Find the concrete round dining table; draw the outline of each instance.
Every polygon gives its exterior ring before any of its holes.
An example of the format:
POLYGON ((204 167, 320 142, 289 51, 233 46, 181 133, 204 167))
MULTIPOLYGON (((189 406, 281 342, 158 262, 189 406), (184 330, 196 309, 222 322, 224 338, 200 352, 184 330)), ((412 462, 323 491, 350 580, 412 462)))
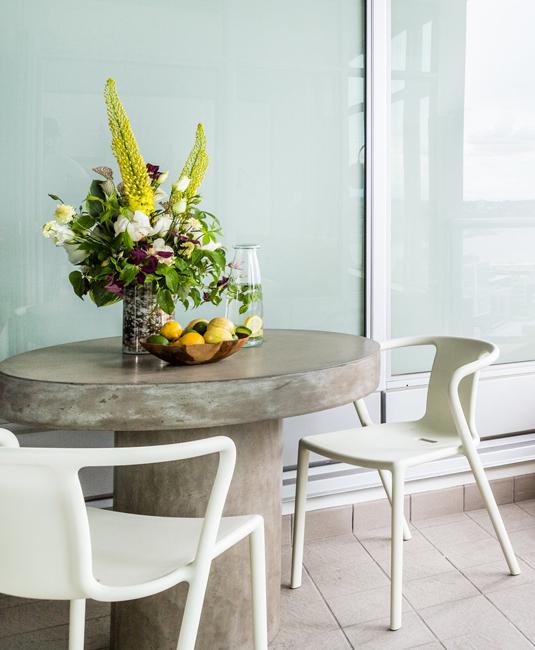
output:
MULTIPOLYGON (((236 468, 223 515, 260 514, 265 518, 269 635, 272 639, 278 630, 281 568, 282 419, 347 404, 376 390, 379 377, 379 345, 371 339, 347 334, 299 330, 266 330, 264 345, 245 349, 218 363, 193 366, 170 366, 151 356, 122 355, 120 338, 107 338, 64 344, 23 353, 0 362, 0 417, 5 420, 56 429, 88 431, 88 444, 91 431, 113 430, 117 446, 154 445, 224 435, 233 439, 237 448, 236 468)), ((216 457, 207 457, 180 462, 116 468, 114 475, 114 508, 120 511, 159 516, 202 517, 215 473, 216 457)), ((242 541, 213 562, 196 646, 198 650, 250 650, 253 646, 248 545, 242 541)), ((175 650, 187 588, 186 583, 161 594, 143 599, 112 605, 111 647, 117 650, 175 650)))

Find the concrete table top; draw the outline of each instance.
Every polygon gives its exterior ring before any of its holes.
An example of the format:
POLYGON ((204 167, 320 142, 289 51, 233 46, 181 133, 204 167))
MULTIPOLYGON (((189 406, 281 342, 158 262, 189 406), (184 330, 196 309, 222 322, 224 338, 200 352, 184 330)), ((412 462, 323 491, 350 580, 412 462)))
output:
POLYGON ((125 430, 138 431, 171 428, 209 427, 272 419, 308 413, 348 403, 358 395, 365 395, 375 390, 378 382, 379 362, 379 345, 372 340, 352 335, 315 331, 289 330, 268 330, 263 346, 245 349, 231 357, 215 364, 173 367, 149 355, 137 357, 122 354, 120 338, 109 338, 78 342, 44 348, 14 356, 0 363, 0 414, 5 420, 58 428, 93 430, 125 430))

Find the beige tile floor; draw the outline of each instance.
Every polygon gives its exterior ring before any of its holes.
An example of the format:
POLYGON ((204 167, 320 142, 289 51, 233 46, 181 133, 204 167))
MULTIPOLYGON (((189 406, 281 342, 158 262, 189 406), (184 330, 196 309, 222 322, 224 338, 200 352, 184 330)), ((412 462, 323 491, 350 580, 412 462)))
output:
MULTIPOLYGON (((500 506, 521 563, 522 575, 510 577, 485 511, 477 510, 417 521, 412 527, 414 539, 405 543, 404 617, 402 630, 388 632, 389 584, 389 530, 384 528, 366 529, 361 521, 357 536, 350 534, 313 538, 306 543, 303 586, 294 592, 287 587, 290 561, 290 546, 283 546, 282 626, 271 646, 271 650, 348 650, 358 648, 403 650, 411 648, 464 650, 489 649, 519 650, 535 647, 535 500, 500 506)), ((67 647, 67 604, 0 597, 0 650, 59 650, 67 647)), ((86 650, 105 650, 109 629, 109 606, 91 602, 88 607, 86 650)), ((326 535, 334 531, 326 527, 326 535)))

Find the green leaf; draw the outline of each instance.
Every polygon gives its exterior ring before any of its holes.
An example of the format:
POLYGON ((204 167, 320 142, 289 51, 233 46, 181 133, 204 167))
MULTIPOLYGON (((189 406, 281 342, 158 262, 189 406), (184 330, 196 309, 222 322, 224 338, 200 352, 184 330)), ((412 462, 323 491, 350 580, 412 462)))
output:
POLYGON ((171 291, 172 294, 176 294, 178 292, 179 284, 179 278, 178 274, 175 269, 169 268, 165 273, 165 280, 167 288, 171 291))
POLYGON ((88 229, 92 227, 94 225, 95 221, 93 217, 87 214, 81 216, 76 220, 75 225, 79 226, 83 229, 88 229))
POLYGON ((181 271, 187 271, 188 269, 188 265, 186 261, 179 257, 176 257, 174 263, 175 267, 176 267, 181 271))
POLYGON ((103 211, 106 198, 101 186, 101 181, 93 180, 90 186, 89 192, 86 201, 87 209, 90 215, 95 218, 98 218, 103 211))
POLYGON ((69 275, 69 280, 72 286, 75 293, 78 297, 82 299, 86 292, 86 288, 84 278, 80 271, 72 271, 69 275))
POLYGON ((115 294, 110 293, 105 289, 103 284, 99 283, 94 283, 89 293, 91 298, 95 304, 99 307, 104 306, 118 302, 121 298, 115 294))
POLYGON ((171 292, 167 289, 159 289, 157 295, 157 302, 161 309, 168 314, 172 314, 175 308, 175 303, 172 296, 171 292))
POLYGON ((54 194, 48 194, 48 196, 52 199, 56 201, 60 201, 62 204, 64 203, 62 199, 58 196, 54 194))
POLYGON ((122 248, 129 250, 133 248, 133 241, 127 231, 120 233, 113 239, 112 246, 115 250, 122 248))
POLYGON ((123 268, 120 273, 120 280, 124 281, 126 285, 130 284, 137 276, 139 272, 138 267, 132 264, 127 263, 123 268))

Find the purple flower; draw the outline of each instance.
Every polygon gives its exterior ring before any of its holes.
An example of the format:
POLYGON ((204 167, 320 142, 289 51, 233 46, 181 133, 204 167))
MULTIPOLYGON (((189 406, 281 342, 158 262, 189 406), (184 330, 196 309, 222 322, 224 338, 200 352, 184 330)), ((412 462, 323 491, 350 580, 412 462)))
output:
POLYGON ((136 282, 141 285, 145 283, 146 276, 144 275, 146 274, 141 271, 140 271, 137 276, 136 278, 136 282))
POLYGON ((198 245, 200 244, 200 240, 196 239, 183 235, 179 235, 178 239, 181 243, 190 242, 194 244, 194 245, 198 245))
POLYGON ((130 255, 129 256, 131 261, 135 264, 140 264, 147 256, 147 252, 141 247, 136 247, 130 251, 130 255))
POLYGON ((229 281, 229 278, 225 276, 223 276, 218 280, 217 285, 217 287, 220 288, 225 288, 229 281))
POLYGON ((147 257, 143 265, 143 272, 148 274, 153 272, 157 270, 156 269, 158 265, 158 260, 156 256, 150 256, 148 257, 147 257))
POLYGON ((157 251, 157 252, 158 257, 165 258, 169 258, 173 256, 173 252, 169 251, 157 251))
POLYGON ((210 299, 210 295, 207 291, 203 292, 203 300, 204 302, 208 302, 210 299))
POLYGON ((108 283, 104 288, 109 292, 116 295, 123 297, 124 295, 124 282, 119 280, 115 280, 111 275, 107 277, 108 283))
POLYGON ((148 174, 152 181, 157 181, 161 173, 159 170, 159 165, 153 165, 147 162, 146 166, 148 174))

